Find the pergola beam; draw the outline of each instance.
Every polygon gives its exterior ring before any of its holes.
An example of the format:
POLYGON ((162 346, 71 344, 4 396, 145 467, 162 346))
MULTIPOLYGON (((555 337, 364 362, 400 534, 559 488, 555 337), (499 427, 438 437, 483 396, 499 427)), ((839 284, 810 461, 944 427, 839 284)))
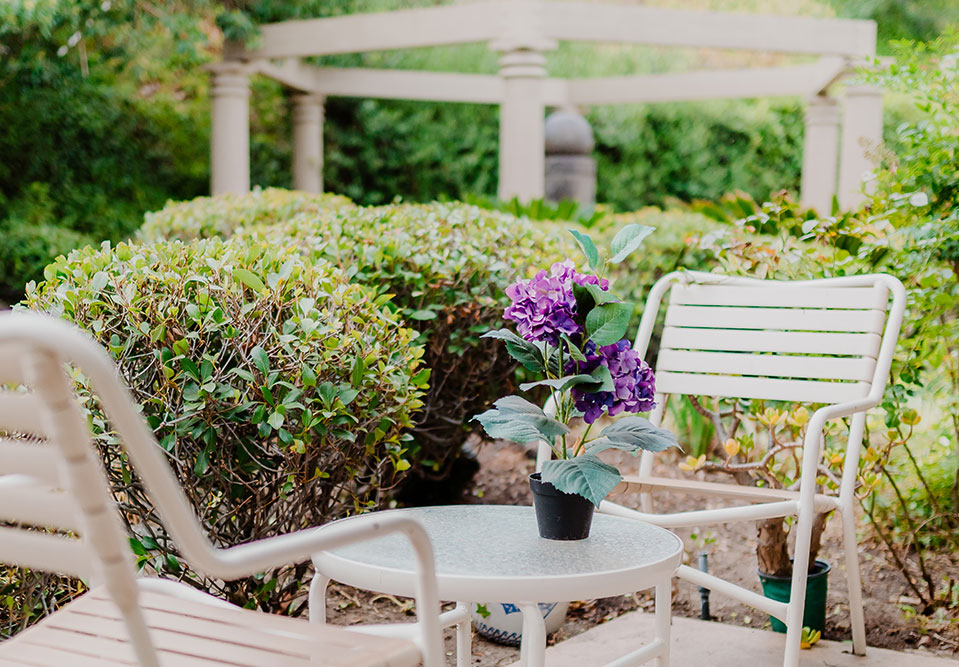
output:
POLYGON ((780 67, 698 71, 653 75, 576 79, 568 80, 569 102, 575 105, 623 104, 705 100, 713 99, 769 97, 819 94, 842 74, 847 66, 841 58, 826 58, 814 64, 780 67))
MULTIPOLYGON (((876 42, 875 24, 871 21, 664 9, 640 6, 571 2, 551 2, 531 14, 541 18, 541 37, 545 39, 596 42, 614 42, 683 47, 706 47, 788 53, 860 57, 874 54, 876 42)), ((327 18, 289 21, 261 26, 260 47, 242 54, 243 59, 253 59, 316 56, 494 41, 510 35, 510 10, 518 0, 489 0, 468 4, 357 14, 327 18)), ((541 3, 527 0, 529 10, 541 3)))
MULTIPOLYGON (((256 71, 299 91, 321 94, 327 97, 353 97, 489 104, 502 104, 504 97, 503 79, 496 75, 488 75, 366 68, 326 68, 307 65, 295 60, 287 60, 281 63, 259 61, 252 65, 256 71)), ((544 102, 546 106, 563 106, 568 103, 567 81, 563 79, 546 79, 544 83, 544 102)))
MULTIPOLYGON (((566 79, 544 79, 544 105, 550 106, 648 103, 739 98, 817 95, 824 91, 849 68, 842 58, 824 58, 813 64, 780 67, 709 70, 664 74, 600 78, 566 79)), ((504 97, 503 79, 499 76, 489 75, 363 68, 325 68, 306 65, 298 61, 289 60, 279 64, 261 61, 254 64, 255 70, 299 91, 334 96, 489 104, 502 104, 504 97)))
POLYGON ((547 37, 558 40, 602 42, 615 42, 685 47, 705 47, 789 53, 860 57, 874 54, 876 40, 875 25, 872 21, 841 19, 825 19, 785 16, 662 9, 642 6, 606 5, 595 3, 557 2, 549 4, 549 11, 544 12, 544 29, 547 37))
POLYGON ((499 76, 491 75, 467 74, 379 69, 352 68, 314 68, 314 84, 328 96, 365 97, 388 99, 403 99, 425 101, 466 102, 489 104, 498 104, 503 98, 503 83, 499 76))
POLYGON ((262 26, 259 48, 243 53, 243 59, 279 58, 328 55, 458 44, 489 41, 499 36, 503 29, 501 2, 493 1, 441 7, 399 10, 387 12, 358 14, 327 18, 289 21, 262 26))

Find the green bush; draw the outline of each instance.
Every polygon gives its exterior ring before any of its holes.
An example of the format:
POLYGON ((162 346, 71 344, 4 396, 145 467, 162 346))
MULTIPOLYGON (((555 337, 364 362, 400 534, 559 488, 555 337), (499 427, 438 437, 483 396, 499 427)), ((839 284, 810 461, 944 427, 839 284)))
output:
POLYGON ((18 224, 5 228, 0 224, 0 233, 9 247, 7 252, 0 255, 0 274, 6 278, 0 280, 0 301, 13 302, 19 300, 23 294, 23 285, 29 279, 42 276, 44 267, 55 257, 91 243, 92 239, 84 234, 65 228, 42 224, 37 226, 18 224))
POLYGON ((322 216, 299 215, 283 225, 260 230, 267 243, 295 242, 310 259, 324 259, 344 268, 352 280, 394 295, 391 305, 399 310, 406 323, 417 330, 425 350, 424 361, 432 372, 430 389, 413 433, 420 475, 444 479, 463 442, 468 420, 512 382, 516 364, 491 341, 478 338, 485 331, 502 325, 506 286, 530 270, 546 266, 575 252, 562 227, 540 225, 522 218, 461 204, 442 204, 404 204, 371 208, 341 209, 322 216))
MULTIPOLYGON (((429 373, 422 366, 423 349, 413 341, 417 335, 381 306, 388 299, 342 279, 338 271, 318 259, 303 260, 296 250, 244 240, 239 243, 214 239, 185 244, 179 241, 143 246, 122 244, 74 251, 45 268, 46 282, 27 285, 27 308, 53 313, 90 331, 108 348, 209 534, 217 544, 230 545, 319 524, 363 509, 381 507, 387 489, 401 479, 409 465, 405 432, 420 408, 429 373)), ((134 550, 160 572, 183 577, 183 567, 159 520, 149 499, 131 478, 130 469, 101 414, 90 404, 93 424, 111 480, 135 531, 134 550)), ((308 567, 302 564, 287 571, 268 573, 265 577, 226 583, 190 578, 197 586, 217 592, 240 604, 293 613, 299 610, 290 603, 308 567)))
MULTIPOLYGON (((483 332, 500 326, 506 299, 503 289, 518 277, 570 255, 575 251, 570 238, 561 225, 544 225, 496 211, 455 203, 417 205, 403 204, 372 208, 350 207, 299 214, 283 222, 279 216, 263 216, 264 223, 233 237, 234 241, 268 245, 295 244, 308 261, 326 260, 343 268, 353 282, 371 286, 383 294, 395 295, 390 303, 419 334, 419 340, 425 347, 424 361, 433 374, 424 409, 416 418, 414 451, 419 474, 444 478, 462 443, 468 418, 481 410, 512 381, 515 365, 495 342, 478 338, 483 332)), ((193 201, 174 206, 175 216, 153 216, 144 235, 154 238, 180 234, 181 221, 201 218, 192 212, 193 201)), ((195 200, 201 211, 211 209, 210 199, 195 200)), ((213 228, 196 221, 194 227, 213 228)))
POLYGON ((184 202, 169 202, 159 211, 146 214, 144 224, 137 233, 137 239, 144 241, 171 240, 177 239, 185 241, 213 237, 228 238, 239 230, 284 222, 299 213, 318 214, 329 209, 353 205, 348 198, 339 195, 327 194, 314 195, 310 193, 272 188, 254 190, 245 194, 224 194, 213 197, 200 197, 184 202))

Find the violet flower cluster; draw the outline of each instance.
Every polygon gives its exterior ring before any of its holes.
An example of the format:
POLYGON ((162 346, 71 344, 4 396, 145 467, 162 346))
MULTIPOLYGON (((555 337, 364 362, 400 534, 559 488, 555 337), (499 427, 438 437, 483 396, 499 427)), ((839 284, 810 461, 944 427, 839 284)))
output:
MULTIPOLYGON (((524 339, 534 342, 544 342, 552 346, 568 345, 562 339, 564 334, 571 343, 580 347, 584 331, 583 318, 578 317, 573 285, 592 284, 607 292, 609 288, 609 280, 594 275, 578 273, 571 259, 552 265, 549 270, 541 270, 532 279, 519 281, 507 287, 506 292, 512 303, 506 309, 504 317, 516 323, 517 333, 524 339)), ((591 341, 587 341, 581 351, 586 357, 585 361, 569 361, 563 371, 569 374, 592 374, 601 366, 605 366, 612 377, 613 391, 590 391, 596 384, 581 384, 571 387, 576 409, 582 412, 587 423, 594 423, 605 411, 609 414, 648 412, 654 408, 655 381, 653 371, 630 346, 628 340, 622 339, 615 343, 599 347, 591 341)))
POLYGON ((598 348, 592 342, 586 343, 586 362, 570 362, 565 370, 569 373, 592 373, 597 367, 604 365, 608 368, 613 380, 613 391, 588 391, 582 388, 589 385, 578 385, 571 388, 576 409, 582 412, 584 421, 590 424, 600 418, 605 410, 612 416, 622 412, 633 413, 648 412, 654 408, 655 383, 653 371, 624 338, 616 343, 598 348))
POLYGON ((609 281, 593 275, 578 273, 571 259, 553 264, 549 271, 541 270, 530 280, 520 280, 504 290, 513 303, 505 310, 504 318, 516 322, 518 334, 529 341, 542 341, 554 345, 559 343, 562 334, 571 336, 582 332, 583 328, 576 320, 576 301, 573 294, 573 284, 594 284, 607 291, 609 287, 609 281))

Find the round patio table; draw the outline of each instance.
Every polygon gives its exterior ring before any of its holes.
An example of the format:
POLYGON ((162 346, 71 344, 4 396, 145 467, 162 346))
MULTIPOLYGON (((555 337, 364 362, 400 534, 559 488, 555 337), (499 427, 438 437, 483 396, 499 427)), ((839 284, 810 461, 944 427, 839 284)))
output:
MULTIPOLYGON (((489 600, 516 604, 524 615, 520 664, 529 667, 543 667, 545 661, 546 627, 537 603, 608 597, 656 587, 656 636, 651 642, 610 664, 619 667, 642 664, 655 658, 659 667, 668 666, 671 601, 671 579, 682 561, 683 542, 668 530, 635 520, 596 513, 588 539, 576 541, 556 541, 539 538, 532 506, 461 505, 390 510, 388 514, 402 514, 420 522, 430 537, 434 551, 439 597, 461 603, 489 600)), ((317 573, 311 593, 311 610, 331 579, 355 587, 392 595, 413 596, 415 585, 415 560, 410 544, 399 535, 393 535, 314 555, 313 560, 317 573)), ((467 666, 471 658, 468 641, 457 643, 457 665, 467 666)), ((363 521, 383 515, 381 511, 342 520, 363 521)))

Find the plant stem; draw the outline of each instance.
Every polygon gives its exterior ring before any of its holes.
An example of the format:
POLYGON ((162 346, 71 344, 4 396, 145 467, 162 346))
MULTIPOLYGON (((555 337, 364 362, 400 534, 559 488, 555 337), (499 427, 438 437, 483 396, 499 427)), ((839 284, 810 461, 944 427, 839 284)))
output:
POLYGON ((893 489, 902 510, 902 514, 905 519, 911 535, 913 546, 915 549, 918 564, 922 578, 927 586, 929 599, 934 601, 936 593, 935 586, 927 569, 923 552, 923 547, 919 538, 918 531, 912 516, 908 509, 907 504, 898 486, 887 468, 883 465, 882 472, 893 489))
POLYGON ((886 534, 881 527, 874 514, 873 510, 875 503, 875 492, 871 496, 871 502, 868 507, 864 498, 860 503, 876 532, 885 545, 888 551, 895 561, 897 566, 905 578, 909 586, 920 600, 923 600, 926 604, 931 603, 921 591, 916 584, 910 569, 900 555, 891 539, 886 534))
POLYGON ((574 450, 574 456, 578 456, 585 448, 586 440, 593 425, 591 422, 587 427, 578 444, 574 450))

